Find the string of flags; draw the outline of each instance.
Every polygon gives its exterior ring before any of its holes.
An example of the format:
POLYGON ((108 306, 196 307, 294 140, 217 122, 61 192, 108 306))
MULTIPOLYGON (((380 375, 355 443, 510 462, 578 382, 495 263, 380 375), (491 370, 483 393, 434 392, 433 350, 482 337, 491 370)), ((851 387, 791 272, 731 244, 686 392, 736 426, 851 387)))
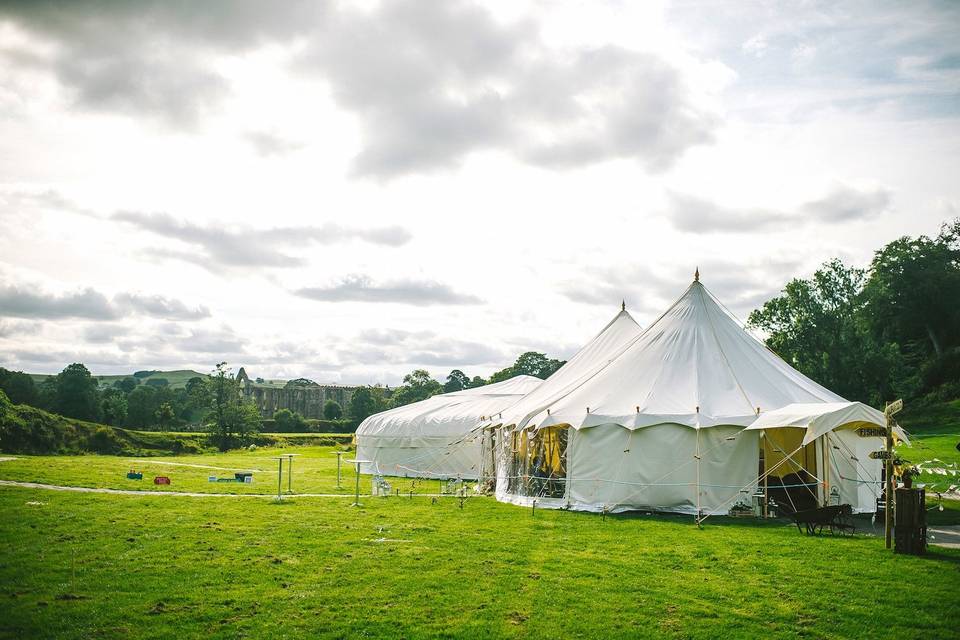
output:
POLYGON ((915 464, 915 466, 921 473, 935 474, 945 476, 955 476, 960 475, 960 469, 956 463, 946 463, 936 458, 915 464))

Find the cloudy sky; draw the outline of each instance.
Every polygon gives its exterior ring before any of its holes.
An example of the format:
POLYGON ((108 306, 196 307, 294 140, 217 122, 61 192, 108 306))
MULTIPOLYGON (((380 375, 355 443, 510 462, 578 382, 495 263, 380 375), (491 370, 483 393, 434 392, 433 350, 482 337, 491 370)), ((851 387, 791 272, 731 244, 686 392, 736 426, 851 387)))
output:
POLYGON ((644 325, 683 291, 699 265, 704 283, 742 319, 792 277, 805 276, 833 256, 864 266, 875 248, 901 235, 932 234, 960 208, 960 4, 948 2, 694 2, 393 0, 381 2, 135 1, 14 2, 0 1, 0 367, 51 373, 76 360, 103 374, 150 368, 209 368, 220 359, 264 377, 306 376, 321 381, 394 383, 416 366, 442 377, 453 367, 484 376, 529 349, 567 357, 614 316, 622 299, 644 325))

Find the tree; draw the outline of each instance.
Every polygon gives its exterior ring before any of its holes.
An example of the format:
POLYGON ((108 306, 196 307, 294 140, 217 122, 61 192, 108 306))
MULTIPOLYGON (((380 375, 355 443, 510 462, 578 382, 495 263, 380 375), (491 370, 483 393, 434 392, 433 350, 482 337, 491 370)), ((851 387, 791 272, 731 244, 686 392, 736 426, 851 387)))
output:
POLYGON ((148 427, 153 425, 157 408, 159 407, 159 391, 156 387, 138 386, 126 396, 127 408, 126 425, 134 427, 148 427))
POLYGON ((395 406, 401 406, 426 399, 441 392, 443 388, 439 382, 433 379, 427 371, 422 369, 418 369, 405 376, 403 380, 403 384, 394 391, 393 398, 395 406))
POLYGON ((348 403, 347 412, 350 418, 359 423, 371 415, 387 409, 390 403, 386 397, 386 391, 383 387, 377 386, 364 386, 356 389, 353 393, 348 403))
POLYGON ((166 430, 175 418, 175 413, 172 405, 168 402, 163 402, 157 409, 154 415, 157 424, 161 430, 166 430))
POLYGON ((144 383, 149 386, 161 387, 165 387, 169 386, 169 381, 165 378, 158 378, 152 377, 145 380, 147 381, 144 383))
POLYGON ((0 388, 4 391, 10 402, 14 404, 26 404, 36 406, 38 395, 37 387, 30 375, 19 371, 10 371, 4 368, 0 367, 0 388))
POLYGON ((298 432, 303 432, 307 430, 306 421, 302 415, 285 408, 276 411, 273 415, 276 430, 283 433, 298 432))
POLYGON ((486 385, 488 381, 479 376, 474 376, 469 383, 468 388, 474 388, 486 385))
POLYGON ((249 438, 250 434, 258 430, 260 425, 260 412, 252 402, 243 400, 236 380, 227 367, 225 361, 217 364, 210 380, 211 399, 208 419, 212 428, 212 438, 222 452, 233 446, 244 444, 249 438))
POLYGON ((99 403, 98 384, 84 365, 79 363, 72 363, 56 376, 55 384, 56 392, 54 404, 55 411, 62 415, 78 419, 96 421, 99 417, 99 403))
POLYGON ((122 391, 123 393, 128 394, 141 383, 138 378, 128 376, 120 380, 115 381, 113 384, 114 387, 122 391))
POLYGON ((527 375, 544 379, 548 378, 566 362, 548 358, 545 354, 536 352, 527 352, 518 357, 514 364, 491 375, 489 382, 494 383, 503 381, 519 375, 527 375))
POLYGON ((127 398, 122 390, 115 387, 105 389, 101 396, 101 412, 103 423, 110 425, 123 425, 127 417, 128 409, 127 398))
POLYGON ((341 405, 334 400, 331 399, 326 401, 323 407, 323 415, 326 420, 337 420, 341 418, 343 414, 343 409, 341 405))
POLYGON ((470 387, 470 380, 460 369, 453 369, 447 377, 446 382, 443 387, 444 392, 448 393, 462 390, 470 387))
POLYGON ((904 237, 888 244, 876 253, 870 268, 870 277, 865 289, 865 293, 874 331, 887 340, 901 346, 906 356, 928 361, 942 357, 947 349, 960 345, 960 266, 960 217, 951 223, 943 225, 939 234, 935 239, 922 235, 917 238, 904 237))
POLYGON ((785 286, 781 294, 750 314, 747 325, 767 332, 766 344, 791 365, 821 384, 845 397, 879 405, 899 392, 897 388, 906 385, 903 369, 899 365, 895 347, 875 340, 870 331, 866 318, 862 293, 866 277, 864 270, 849 267, 836 259, 823 265, 810 280, 794 279, 785 286))

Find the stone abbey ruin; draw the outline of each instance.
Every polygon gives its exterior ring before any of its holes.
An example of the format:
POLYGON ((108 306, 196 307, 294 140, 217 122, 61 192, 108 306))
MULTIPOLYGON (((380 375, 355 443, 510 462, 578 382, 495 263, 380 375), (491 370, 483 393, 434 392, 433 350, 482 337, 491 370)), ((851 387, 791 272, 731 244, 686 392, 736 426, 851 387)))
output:
POLYGON ((329 400, 334 400, 345 408, 356 388, 352 386, 326 384, 322 385, 305 378, 283 381, 265 380, 261 378, 250 379, 244 368, 241 367, 237 374, 237 380, 244 396, 254 401, 263 417, 271 417, 278 409, 287 409, 297 412, 307 418, 323 418, 323 406, 329 400))

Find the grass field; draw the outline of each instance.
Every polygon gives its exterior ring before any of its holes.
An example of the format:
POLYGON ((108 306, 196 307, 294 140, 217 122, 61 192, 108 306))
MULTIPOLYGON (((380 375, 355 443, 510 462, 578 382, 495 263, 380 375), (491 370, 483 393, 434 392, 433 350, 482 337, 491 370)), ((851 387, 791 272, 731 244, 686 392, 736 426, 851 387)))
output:
MULTIPOLYGON (((351 508, 352 476, 337 491, 335 457, 327 446, 152 459, 152 461, 259 470, 253 486, 207 483, 206 475, 221 471, 173 465, 138 465, 150 476, 161 469, 173 479, 172 491, 276 492, 275 454, 300 453, 294 465, 294 491, 344 494, 342 498, 289 497, 279 505, 272 499, 91 494, 0 486, 0 635, 6 637, 139 638, 182 637, 607 637, 612 636, 697 638, 720 637, 960 637, 955 611, 960 610, 960 551, 933 548, 926 558, 899 557, 885 550, 881 538, 863 535, 854 538, 806 537, 784 523, 710 518, 700 531, 686 517, 597 515, 524 509, 485 498, 469 498, 461 509, 456 498, 405 497, 365 498, 363 508, 351 508)), ((152 484, 125 480, 130 458, 106 456, 28 457, 0 462, 0 478, 94 487, 155 489, 152 484)), ((435 493, 436 483, 405 480, 396 485, 406 492, 435 493)), ((362 491, 369 491, 369 477, 363 477, 362 491)))

